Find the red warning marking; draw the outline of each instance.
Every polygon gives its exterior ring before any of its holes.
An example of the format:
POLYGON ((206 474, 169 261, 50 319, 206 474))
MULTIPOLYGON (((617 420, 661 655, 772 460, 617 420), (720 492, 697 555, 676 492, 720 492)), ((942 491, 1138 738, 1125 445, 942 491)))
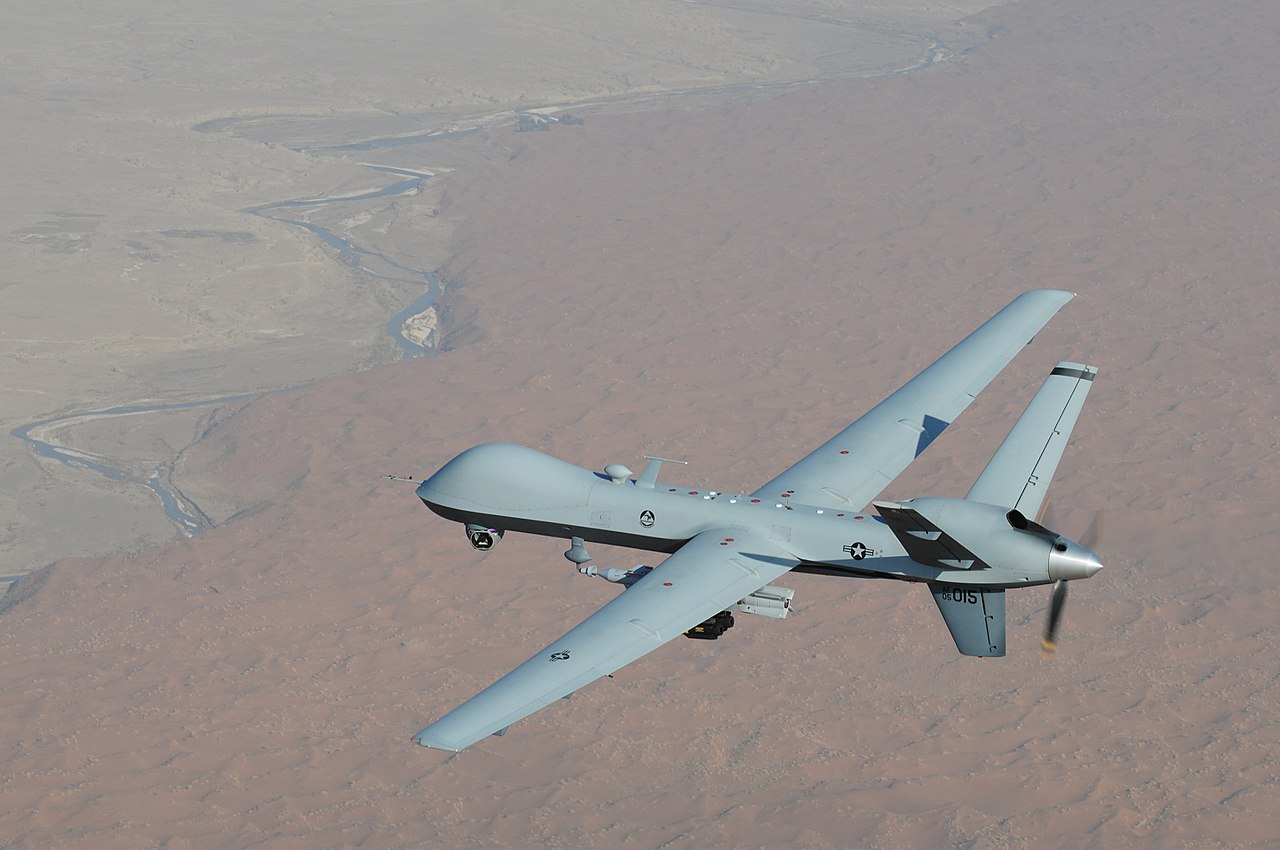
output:
POLYGON ((689 495, 696 495, 698 494, 697 491, 689 491, 689 495))
POLYGON ((669 587, 673 586, 671 582, 664 582, 662 586, 669 587))
POLYGON ((853 518, 856 520, 860 520, 864 519, 864 516, 860 515, 857 515, 853 518))
POLYGON ((788 498, 793 494, 789 493, 785 493, 781 494, 780 498, 788 498))
POLYGON ((760 499, 753 499, 752 498, 751 503, 759 503, 760 501, 760 499))
POLYGON ((850 453, 846 450, 841 450, 839 453, 842 455, 847 455, 850 453))

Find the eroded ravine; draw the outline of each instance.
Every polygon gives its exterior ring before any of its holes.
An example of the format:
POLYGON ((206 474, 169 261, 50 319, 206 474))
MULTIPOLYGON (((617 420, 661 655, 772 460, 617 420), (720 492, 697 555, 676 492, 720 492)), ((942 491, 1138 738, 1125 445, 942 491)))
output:
MULTIPOLYGON (((502 109, 449 120, 405 134, 363 139, 330 146, 294 148, 299 154, 320 157, 346 157, 356 152, 406 149, 518 122, 555 122, 557 115, 675 102, 692 97, 717 99, 846 81, 920 72, 936 66, 957 54, 937 37, 881 24, 842 20, 827 15, 749 10, 726 3, 704 3, 760 14, 784 14, 824 25, 871 31, 913 45, 916 58, 897 67, 868 70, 848 70, 797 79, 703 85, 655 92, 642 92, 543 105, 520 110, 502 109)), ((406 286, 421 286, 422 294, 387 320, 383 330, 395 342, 403 358, 426 356, 435 350, 434 306, 441 293, 440 282, 428 271, 368 247, 311 220, 312 211, 417 194, 434 175, 428 168, 360 163, 388 180, 385 186, 363 192, 281 200, 245 209, 244 213, 278 221, 305 231, 320 241, 329 256, 361 275, 406 286)), ((184 535, 195 535, 214 525, 204 511, 173 484, 172 473, 178 456, 128 461, 75 445, 74 430, 80 424, 118 417, 137 417, 183 410, 214 409, 230 403, 241 402, 286 387, 250 387, 236 393, 179 401, 145 400, 103 409, 72 412, 18 426, 9 433, 27 444, 36 457, 65 466, 93 472, 109 480, 146 488, 157 498, 167 519, 184 535)), ((236 133, 235 118, 201 124, 196 130, 236 133)))

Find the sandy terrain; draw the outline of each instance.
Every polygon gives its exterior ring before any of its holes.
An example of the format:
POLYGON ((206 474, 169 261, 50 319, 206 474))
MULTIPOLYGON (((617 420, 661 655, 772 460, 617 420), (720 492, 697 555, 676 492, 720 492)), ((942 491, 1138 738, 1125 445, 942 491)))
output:
MULTIPOLYGON (((1277 392, 1279 70, 1270 46, 1280 12, 1260 0, 1219 7, 1173 0, 1154 18, 1145 3, 1029 1, 965 20, 980 47, 931 72, 739 98, 715 108, 604 115, 547 133, 489 132, 487 165, 450 182, 441 203, 455 230, 439 327, 451 351, 270 395, 215 423, 179 463, 183 488, 242 516, 198 537, 111 558, 63 560, 1 618, 0 847, 709 847, 1268 847, 1280 842, 1280 717, 1280 595, 1273 583, 1277 392), (458 756, 412 747, 407 738, 601 604, 614 590, 573 572, 560 541, 510 537, 484 557, 382 473, 424 474, 474 441, 512 439, 596 468, 654 453, 693 461, 682 481, 731 489, 756 485, 872 404, 1023 288, 1067 287, 1081 294, 888 495, 962 494, 1054 361, 1079 358, 1103 370, 1052 491, 1064 531, 1106 510, 1105 573, 1073 588, 1058 658, 1045 664, 1035 650, 1047 593, 1010 596, 1010 658, 959 658, 922 588, 794 576, 799 612, 784 624, 749 618, 718 643, 677 642, 458 756)), ((630 553, 599 551, 600 565, 631 565, 630 553)))
MULTIPOLYGON (((435 215, 434 186, 367 202, 296 210, 299 217, 377 254, 367 275, 305 228, 251 212, 282 201, 360 195, 400 179, 368 168, 386 155, 329 147, 483 120, 513 122, 512 109, 603 99, 619 101, 681 89, 883 72, 920 62, 936 32, 985 2, 930 4, 793 3, 767 7, 673 2, 446 2, 220 4, 214 9, 128 0, 99 10, 61 1, 9 11, 0 39, 1 104, 7 129, 0 141, 0 232, 8 253, 0 278, 6 308, 0 312, 0 428, 6 431, 46 419, 127 404, 184 402, 288 386, 396 360, 401 355, 382 325, 426 291, 420 276, 448 258, 451 223, 435 215)), ((23 441, 0 439, 0 555, 11 572, 38 567, 58 557, 133 548, 178 534, 145 486, 32 458, 23 441)), ((168 470, 185 444, 199 437, 212 411, 200 408, 184 416, 178 446, 157 451, 150 439, 98 433, 93 441, 121 443, 120 463, 168 470)), ((391 159, 425 169, 456 167, 477 153, 437 146, 391 159)), ((62 434, 69 447, 84 441, 73 422, 62 434)))

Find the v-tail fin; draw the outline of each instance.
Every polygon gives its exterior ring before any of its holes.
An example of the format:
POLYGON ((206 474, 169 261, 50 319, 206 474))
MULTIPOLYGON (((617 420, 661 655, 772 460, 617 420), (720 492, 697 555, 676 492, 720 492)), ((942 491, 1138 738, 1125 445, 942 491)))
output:
POLYGON ((1005 656, 1005 589, 999 588, 947 584, 939 582, 929 582, 929 588, 960 653, 971 656, 996 657, 1005 656))
POLYGON ((1025 517, 1034 519, 1041 509, 1049 486, 1098 370, 1092 366, 1062 361, 1053 370, 967 494, 965 499, 1017 509, 1025 517))

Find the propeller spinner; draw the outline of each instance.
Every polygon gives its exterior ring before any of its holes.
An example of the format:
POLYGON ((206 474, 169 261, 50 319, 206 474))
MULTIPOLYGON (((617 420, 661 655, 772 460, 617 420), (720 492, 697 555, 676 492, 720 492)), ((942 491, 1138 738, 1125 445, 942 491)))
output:
POLYGON ((1082 537, 1082 542, 1078 543, 1059 537, 1049 558, 1049 573, 1051 578, 1055 578, 1049 606, 1045 631, 1042 641, 1042 657, 1051 657, 1056 649, 1056 636, 1067 596, 1067 581, 1092 577, 1104 567, 1092 549, 1101 536, 1102 517, 1099 511, 1082 537))

